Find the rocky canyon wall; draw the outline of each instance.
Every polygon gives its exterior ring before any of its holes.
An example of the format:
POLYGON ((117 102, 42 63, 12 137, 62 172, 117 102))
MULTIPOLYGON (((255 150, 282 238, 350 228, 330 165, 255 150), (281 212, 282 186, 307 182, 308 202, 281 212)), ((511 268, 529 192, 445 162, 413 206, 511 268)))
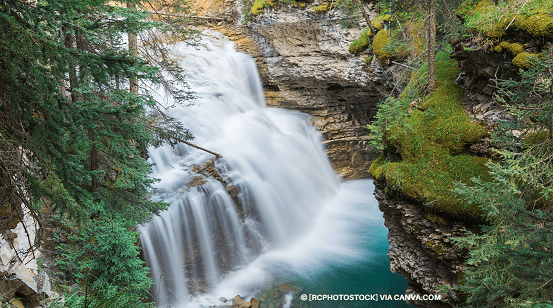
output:
POLYGON ((366 126, 375 114, 378 102, 387 97, 394 86, 397 75, 402 71, 402 67, 381 65, 378 61, 373 61, 369 64, 365 63, 365 55, 355 56, 348 51, 349 44, 359 37, 364 25, 346 29, 340 25, 340 19, 344 17, 339 11, 332 10, 321 14, 287 4, 268 8, 253 21, 244 24, 239 13, 241 3, 235 3, 234 12, 232 7, 221 8, 214 16, 225 16, 226 22, 220 22, 216 29, 236 42, 238 50, 248 53, 255 58, 264 87, 268 106, 286 108, 312 114, 312 122, 323 133, 328 154, 336 170, 345 178, 365 178, 369 176, 367 171, 370 163, 376 156, 368 147, 369 133, 366 126))
MULTIPOLYGON (((377 154, 368 148, 369 132, 366 126, 375 114, 378 102, 388 96, 404 68, 399 66, 382 64, 375 59, 365 64, 365 55, 355 56, 349 52, 348 47, 359 35, 365 24, 347 30, 340 26, 341 13, 333 10, 320 14, 288 6, 266 8, 263 15, 246 24, 240 22, 239 8, 220 10, 218 14, 228 21, 219 23, 217 30, 236 42, 238 50, 248 53, 255 58, 262 79, 268 106, 297 110, 312 115, 312 121, 323 134, 327 151, 334 168, 345 178, 367 178, 369 166, 377 154)), ((441 217, 427 213, 417 205, 386 197, 382 186, 377 186, 376 194, 389 231, 391 270, 405 276, 408 282, 407 294, 441 294, 442 301, 413 301, 409 303, 421 307, 452 307, 462 301, 454 289, 457 279, 463 268, 464 254, 450 242, 449 237, 462 235, 462 223, 448 221, 441 217)))

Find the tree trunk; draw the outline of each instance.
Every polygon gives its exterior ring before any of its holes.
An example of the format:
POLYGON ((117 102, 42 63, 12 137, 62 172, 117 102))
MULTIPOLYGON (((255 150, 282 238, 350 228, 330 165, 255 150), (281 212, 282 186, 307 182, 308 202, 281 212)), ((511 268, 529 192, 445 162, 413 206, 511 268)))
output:
MULTIPOLYGON (((76 63, 68 63, 69 78, 71 95, 71 101, 75 103, 78 99, 77 93, 76 89, 80 86, 78 85, 77 68, 76 63)), ((74 49, 75 47, 75 39, 73 34, 69 33, 67 27, 64 27, 65 36, 64 39, 64 47, 74 49)))
POLYGON ((435 89, 436 85, 435 59, 436 41, 436 20, 437 4, 437 0, 430 0, 429 12, 428 35, 428 85, 427 92, 430 93, 435 89))
MULTIPOLYGON (((96 146, 96 142, 94 141, 93 140, 92 145, 90 152, 90 159, 91 163, 90 168, 91 171, 94 171, 98 170, 99 166, 99 162, 98 153, 96 146)), ((96 176, 92 175, 91 191, 93 192, 97 190, 100 185, 100 184, 96 176)))
POLYGON ((367 13, 366 12, 362 3, 361 0, 357 0, 360 7, 360 9, 363 15, 365 20, 370 28, 373 37, 376 33, 376 31, 367 13))
MULTIPOLYGON (((137 35, 132 33, 128 34, 129 47, 129 51, 132 56, 136 56, 137 54, 137 35)), ((130 81, 129 79, 130 85, 129 91, 132 93, 138 94, 138 81, 136 76, 131 76, 130 81)), ((134 9, 135 8, 134 4, 130 3, 127 3, 127 7, 130 8, 134 9)))

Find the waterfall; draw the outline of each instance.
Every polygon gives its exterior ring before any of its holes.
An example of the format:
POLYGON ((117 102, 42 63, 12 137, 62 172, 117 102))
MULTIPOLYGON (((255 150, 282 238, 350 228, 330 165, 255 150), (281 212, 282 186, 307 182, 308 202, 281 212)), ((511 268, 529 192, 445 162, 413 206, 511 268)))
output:
POLYGON ((174 56, 185 71, 190 85, 199 100, 189 107, 174 107, 169 111, 171 116, 179 119, 195 135, 194 143, 223 155, 220 160, 209 154, 184 145, 149 148, 150 162, 156 163, 152 176, 159 179, 153 198, 164 200, 171 207, 140 229, 145 260, 155 282, 154 297, 159 307, 193 307, 222 304, 218 299, 222 297, 231 298, 238 294, 247 297, 253 295, 274 278, 283 275, 313 276, 330 265, 349 263, 371 258, 364 245, 370 239, 369 226, 382 225, 382 216, 372 198, 372 184, 368 181, 342 181, 334 172, 324 151, 321 134, 310 124, 310 117, 305 114, 266 107, 261 83, 254 60, 250 56, 235 51, 234 45, 217 32, 206 32, 199 47, 174 45, 174 56))

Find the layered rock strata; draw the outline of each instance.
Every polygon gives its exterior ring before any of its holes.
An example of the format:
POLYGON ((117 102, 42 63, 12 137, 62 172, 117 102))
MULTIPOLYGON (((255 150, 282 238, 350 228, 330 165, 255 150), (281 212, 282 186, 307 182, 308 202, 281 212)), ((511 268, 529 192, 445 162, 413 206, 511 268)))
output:
POLYGON ((388 255, 391 261, 391 271, 399 273, 406 278, 408 283, 407 294, 439 296, 440 300, 424 301, 409 301, 409 303, 418 307, 448 307, 457 306, 462 303, 461 295, 456 292, 455 288, 460 275, 465 268, 466 251, 461 250, 451 242, 451 237, 462 237, 464 233, 460 230, 466 226, 462 223, 452 221, 440 216, 426 212, 418 206, 408 202, 385 196, 383 186, 378 184, 374 194, 379 202, 379 208, 384 213, 385 225, 389 229, 388 238, 390 245, 388 255))
POLYGON ((383 66, 376 59, 369 64, 364 63, 366 55, 355 56, 348 51, 349 44, 358 38, 363 26, 347 29, 341 27, 339 20, 343 17, 339 11, 331 10, 322 15, 287 5, 276 8, 266 8, 263 16, 246 24, 227 24, 216 29, 237 42, 237 49, 248 53, 254 57, 265 89, 268 106, 292 109, 313 115, 312 121, 323 134, 327 151, 336 170, 345 178, 360 178, 369 176, 366 170, 376 155, 368 148, 369 133, 366 126, 375 114, 378 102, 387 97, 395 85, 395 76, 401 72, 402 68, 394 66, 383 66))
MULTIPOLYGON (((237 49, 255 57, 264 86, 268 106, 292 109, 311 114, 313 123, 323 134, 328 154, 336 169, 346 178, 368 177, 368 167, 375 155, 366 145, 369 138, 366 126, 375 114, 378 102, 386 97, 395 86, 398 75, 403 73, 401 67, 381 65, 376 59, 367 65, 363 56, 354 56, 348 52, 348 45, 358 37, 363 27, 344 29, 339 25, 340 12, 330 11, 321 15, 290 7, 266 8, 265 14, 247 25, 223 23, 216 29, 237 43, 237 49)), ((462 236, 462 223, 451 222, 435 215, 428 215, 419 206, 392 199, 386 199, 381 188, 376 191, 389 233, 391 270, 399 273, 407 278, 409 285, 407 293, 441 295, 441 301, 416 301, 410 303, 420 307, 451 307, 461 302, 460 295, 454 290, 459 273, 463 270, 464 254, 450 242, 450 236, 462 236)))

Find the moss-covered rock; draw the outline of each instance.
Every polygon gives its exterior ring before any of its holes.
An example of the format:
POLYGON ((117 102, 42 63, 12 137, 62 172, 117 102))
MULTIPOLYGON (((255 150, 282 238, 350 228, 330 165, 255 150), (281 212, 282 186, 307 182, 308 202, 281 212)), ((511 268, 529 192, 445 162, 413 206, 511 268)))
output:
POLYGON ((448 225, 448 221, 444 218, 438 215, 431 213, 429 214, 427 214, 427 219, 434 223, 438 223, 442 225, 447 226, 448 225))
POLYGON ((514 44, 510 44, 507 49, 508 50, 514 55, 517 55, 523 52, 524 50, 523 45, 516 43, 512 43, 514 44))
POLYGON ((380 155, 377 159, 373 161, 373 162, 369 168, 369 173, 377 180, 381 180, 382 178, 383 173, 384 169, 383 168, 385 164, 386 160, 386 159, 384 155, 380 155))
POLYGON ((524 30, 534 36, 546 36, 553 37, 553 18, 552 14, 544 9, 540 10, 535 10, 533 15, 529 16, 525 16, 523 15, 517 18, 515 25, 519 28, 524 30))
POLYGON ((512 61, 512 63, 516 66, 520 68, 525 68, 530 66, 532 62, 532 59, 539 58, 541 54, 536 54, 525 52, 520 52, 512 61))
POLYGON ((372 47, 373 47, 373 51, 375 55, 381 62, 385 62, 390 59, 392 55, 390 51, 384 49, 384 46, 388 44, 390 40, 389 36, 389 32, 386 30, 381 30, 374 36, 372 47))
MULTIPOLYGON (((411 199, 420 201, 429 208, 434 209, 446 215, 467 218, 480 218, 480 210, 478 206, 464 204, 452 191, 455 182, 470 183, 470 177, 487 177, 486 158, 474 156, 465 153, 465 147, 486 136, 487 132, 481 125, 471 122, 462 107, 463 89, 453 82, 461 70, 457 69, 456 60, 449 60, 447 53, 439 53, 437 61, 437 73, 438 85, 435 91, 425 98, 420 105, 422 110, 417 109, 413 110, 409 117, 387 126, 385 138, 387 143, 393 147, 401 157, 401 161, 389 163, 382 170, 382 175, 379 175, 377 165, 372 169, 375 174, 385 178, 388 185, 411 199)), ((417 82, 419 78, 413 78, 411 82, 417 82)))
POLYGON ((499 53, 503 51, 503 47, 499 46, 501 45, 497 45, 493 47, 492 50, 499 53))
MULTIPOLYGON (((416 54, 420 54, 426 50, 426 45, 421 34, 423 27, 422 23, 408 23, 406 27, 408 35, 412 38, 412 44, 409 46, 395 46, 389 49, 385 48, 399 31, 378 30, 382 28, 382 22, 393 20, 389 14, 378 16, 375 22, 375 27, 377 32, 372 41, 372 48, 375 55, 381 62, 385 62, 394 57, 405 58, 410 50, 416 54)), ((370 28, 368 26, 361 34, 360 38, 350 44, 349 49, 350 53, 358 54, 370 47, 370 39, 373 34, 370 28)))
POLYGON ((325 12, 331 7, 332 3, 333 2, 329 2, 323 5, 315 6, 312 7, 313 11, 317 13, 321 13, 325 12))
POLYGON ((356 55, 363 51, 364 51, 369 48, 370 44, 370 39, 372 36, 372 32, 371 30, 368 26, 367 28, 363 30, 359 38, 350 44, 349 49, 350 52, 356 55))
POLYGON ((255 16, 260 14, 263 10, 266 7, 270 6, 274 6, 274 2, 271 0, 255 0, 255 1, 252 6, 251 10, 251 14, 255 16))
POLYGON ((426 241, 426 243, 425 243, 427 247, 432 249, 433 250, 438 254, 445 254, 446 252, 446 251, 443 246, 442 246, 438 244, 433 241, 426 241))
POLYGON ((382 30, 384 27, 384 23, 387 22, 393 21, 393 17, 389 14, 382 14, 384 15, 380 15, 375 19, 374 23, 374 27, 378 30, 382 30))
POLYGON ((511 44, 511 43, 507 41, 503 41, 498 45, 504 49, 508 49, 511 44))

